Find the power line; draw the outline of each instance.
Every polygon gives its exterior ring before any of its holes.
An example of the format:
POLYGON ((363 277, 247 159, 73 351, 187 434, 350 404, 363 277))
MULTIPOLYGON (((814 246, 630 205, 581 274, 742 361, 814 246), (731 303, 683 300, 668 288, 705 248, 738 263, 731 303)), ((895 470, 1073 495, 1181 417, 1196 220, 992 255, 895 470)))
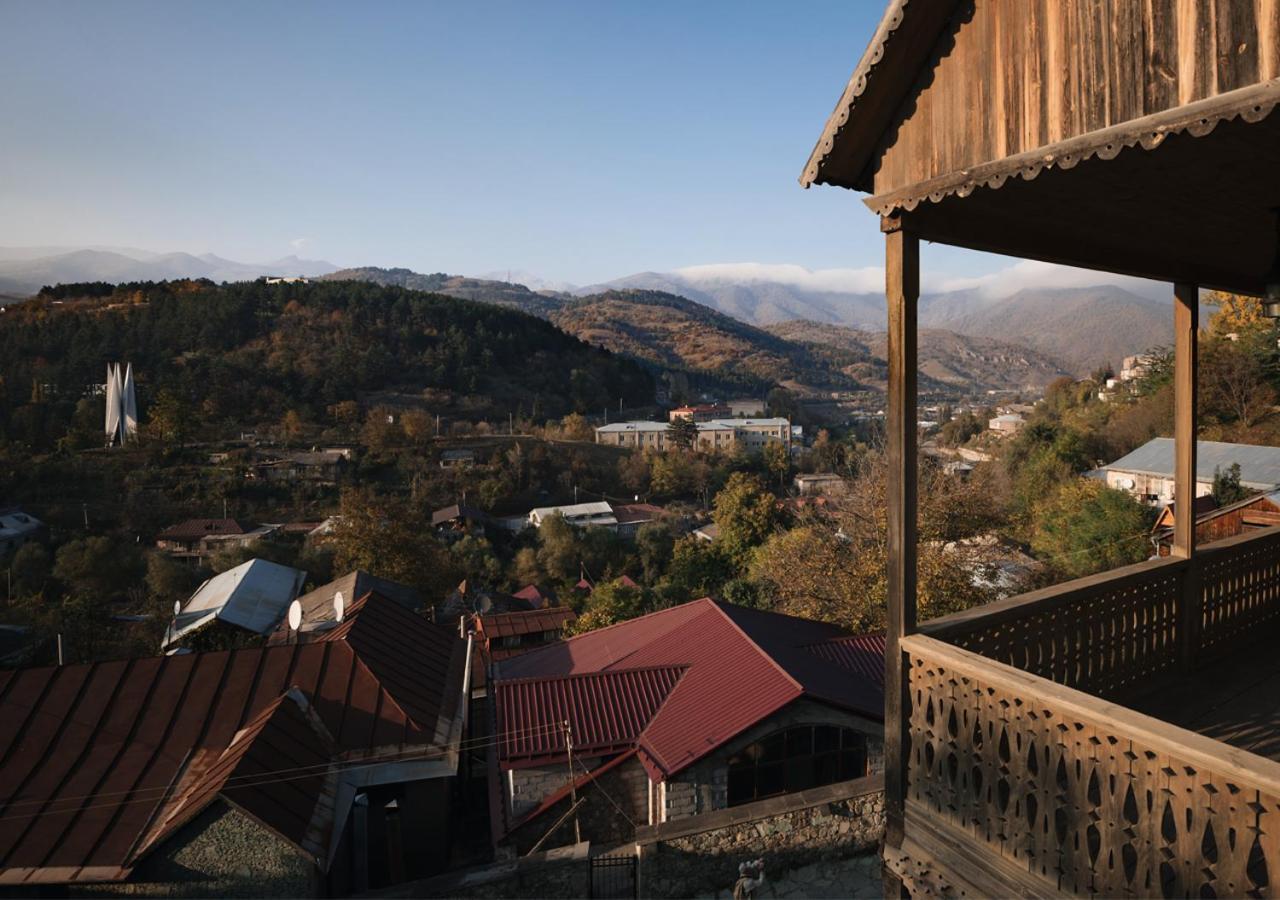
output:
MULTIPOLYGON (((439 758, 455 749, 450 745, 419 745, 411 751, 377 755, 347 762, 340 761, 304 766, 267 770, 246 775, 230 777, 223 782, 223 787, 249 787, 283 781, 307 778, 334 770, 353 771, 397 761, 401 762, 439 758), (289 774, 288 778, 266 777, 289 774)), ((4 812, 0 814, 0 821, 15 818, 27 818, 44 814, 52 814, 162 799, 171 789, 167 786, 162 788, 110 792, 43 799, 18 800, 4 804, 4 812), (100 804, 96 806, 70 806, 65 809, 47 809, 36 813, 11 815, 10 811, 21 806, 65 804, 81 800, 100 799, 113 796, 133 796, 133 799, 116 804, 100 804)), ((561 732, 561 725, 549 725, 514 730, 458 743, 457 751, 472 750, 499 744, 514 736, 538 736, 561 732)))

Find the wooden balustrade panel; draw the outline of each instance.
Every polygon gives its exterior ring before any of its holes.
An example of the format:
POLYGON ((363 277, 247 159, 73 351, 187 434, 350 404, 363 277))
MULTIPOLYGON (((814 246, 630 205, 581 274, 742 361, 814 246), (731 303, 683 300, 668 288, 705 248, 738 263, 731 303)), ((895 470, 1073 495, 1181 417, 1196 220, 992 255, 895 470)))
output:
POLYGON ((920 651, 921 640, 903 643, 909 660, 910 746, 906 783, 908 806, 963 831, 975 842, 1045 882, 1047 889, 1104 897, 1197 897, 1280 896, 1280 782, 1245 783, 1240 770, 1219 759, 1217 765, 1234 774, 1229 778, 1202 763, 1216 756, 1187 749, 1170 725, 1170 738, 1131 738, 1124 733, 1121 710, 1100 700, 1097 716, 1085 715, 1052 684, 1037 692, 1001 679, 999 671, 983 672, 981 661, 970 670, 920 651))
POLYGON ((1111 573, 1080 580, 1069 586, 1037 592, 1038 599, 1008 610, 1006 614, 978 617, 962 626, 933 632, 939 639, 1056 682, 1101 696, 1113 696, 1152 677, 1174 671, 1178 665, 1179 596, 1186 565, 1165 564, 1134 566, 1118 577, 1111 573))
POLYGON ((1200 657, 1205 658, 1230 654, 1248 641, 1260 637, 1265 630, 1280 625, 1280 529, 1268 529, 1264 532, 1203 549, 1198 559, 1202 591, 1202 617, 1200 623, 1200 657))

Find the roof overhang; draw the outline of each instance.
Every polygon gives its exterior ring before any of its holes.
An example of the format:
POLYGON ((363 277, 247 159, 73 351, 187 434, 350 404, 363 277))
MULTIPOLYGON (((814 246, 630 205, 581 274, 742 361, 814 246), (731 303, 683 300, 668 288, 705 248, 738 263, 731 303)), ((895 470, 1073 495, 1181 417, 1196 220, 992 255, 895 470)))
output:
POLYGON ((871 41, 854 71, 807 162, 800 179, 801 185, 824 184, 865 191, 870 190, 868 170, 883 133, 897 113, 907 91, 915 82, 917 73, 925 64, 960 3, 954 0, 891 0, 871 41))
POLYGON ((883 216, 897 216, 905 227, 925 240, 1019 257, 1260 296, 1277 253, 1275 209, 1280 208, 1280 114, 1280 78, 935 179, 897 192, 869 198, 866 205, 883 216))

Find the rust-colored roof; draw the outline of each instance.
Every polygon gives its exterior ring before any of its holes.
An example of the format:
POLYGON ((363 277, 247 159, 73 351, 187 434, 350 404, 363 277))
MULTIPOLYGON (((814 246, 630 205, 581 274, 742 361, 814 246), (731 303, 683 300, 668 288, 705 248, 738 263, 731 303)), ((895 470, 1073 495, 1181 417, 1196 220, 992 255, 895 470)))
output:
POLYGON ((661 507, 652 504, 642 503, 633 503, 631 504, 617 504, 613 505, 614 516, 619 524, 626 524, 643 523, 658 520, 665 514, 665 510, 661 507))
POLYGON ((320 791, 295 789, 275 780, 226 789, 226 779, 246 773, 290 769, 324 757, 341 760, 408 752, 435 739, 440 718, 454 715, 463 677, 465 642, 381 597, 368 597, 353 606, 343 626, 310 643, 0 672, 0 885, 124 879, 141 854, 216 796, 222 796, 292 840, 310 834, 320 791), (310 733, 304 733, 294 710, 281 709, 281 699, 294 686, 306 697, 310 733))
MULTIPOLYGON (((316 631, 332 627, 336 624, 334 602, 336 594, 342 593, 346 607, 350 608, 355 601, 371 593, 375 593, 386 599, 392 600, 409 610, 421 609, 425 604, 417 590, 406 585, 372 575, 362 570, 354 570, 296 598, 302 610, 301 631, 305 637, 316 631)), ((284 643, 293 639, 286 616, 277 626, 269 639, 271 643, 284 643)))
POLYGON ((165 529, 157 535, 157 540, 176 541, 193 541, 216 535, 237 535, 246 534, 254 530, 257 526, 234 519, 190 519, 165 529))
POLYGON ((560 630, 577 618, 573 610, 568 607, 551 607, 527 611, 486 614, 478 617, 480 629, 488 639, 560 630))
POLYGON ((807 650, 879 685, 883 685, 884 675, 885 637, 883 632, 878 632, 838 638, 810 645, 807 650))
POLYGON ((505 682, 530 678, 529 686, 509 695, 520 702, 540 691, 563 691, 555 682, 570 676, 652 669, 682 668, 684 673, 633 739, 635 717, 601 718, 594 741, 619 747, 632 740, 646 768, 657 778, 675 774, 736 735, 804 695, 878 719, 884 714, 882 681, 857 675, 813 646, 849 635, 835 626, 778 614, 746 609, 706 598, 535 649, 497 664, 496 693, 503 730, 532 730, 556 725, 548 718, 556 707, 523 702, 504 705, 505 682))
POLYGON ((630 749, 685 672, 683 666, 662 666, 649 668, 616 670, 546 679, 521 679, 496 683, 500 759, 507 763, 517 760, 531 761, 564 754, 566 750, 564 723, 568 723, 575 751, 595 756, 630 749))

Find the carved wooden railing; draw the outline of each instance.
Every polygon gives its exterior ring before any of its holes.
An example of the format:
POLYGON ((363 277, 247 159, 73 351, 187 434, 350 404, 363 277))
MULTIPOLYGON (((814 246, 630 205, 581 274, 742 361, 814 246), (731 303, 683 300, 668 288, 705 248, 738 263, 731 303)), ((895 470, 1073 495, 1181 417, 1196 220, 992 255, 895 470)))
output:
POLYGON ((1268 629, 1280 624, 1280 528, 1269 528, 1213 543, 1202 548, 1195 557, 1201 588, 1201 608, 1196 639, 1201 661, 1230 654, 1268 629))
POLYGON ((1129 687, 1178 670, 1179 660, 1179 626, 1182 586, 1188 570, 1187 560, 1166 557, 1058 585, 924 623, 920 632, 1051 680, 1102 696, 1114 696, 1129 687))
POLYGON ((907 800, 907 835, 947 832, 954 840, 932 837, 926 849, 942 870, 959 871, 947 856, 985 849, 989 865, 969 866, 986 878, 985 892, 999 889, 1001 868, 1043 884, 1044 891, 1105 896, 1223 897, 1280 895, 1280 765, 922 634, 902 639, 911 704, 907 800))
POLYGON ((1280 527, 1230 538, 1202 548, 1192 560, 1164 557, 1073 581, 924 623, 920 632, 1048 679, 1102 697, 1121 697, 1135 690, 1144 690, 1193 664, 1230 653, 1242 641, 1256 637, 1264 626, 1280 625, 1280 527), (1186 637, 1188 658, 1182 657, 1183 628, 1196 631, 1186 637), (1187 596, 1199 605, 1185 614, 1183 607, 1187 596), (1194 579, 1197 587, 1186 594, 1186 579, 1194 579))

